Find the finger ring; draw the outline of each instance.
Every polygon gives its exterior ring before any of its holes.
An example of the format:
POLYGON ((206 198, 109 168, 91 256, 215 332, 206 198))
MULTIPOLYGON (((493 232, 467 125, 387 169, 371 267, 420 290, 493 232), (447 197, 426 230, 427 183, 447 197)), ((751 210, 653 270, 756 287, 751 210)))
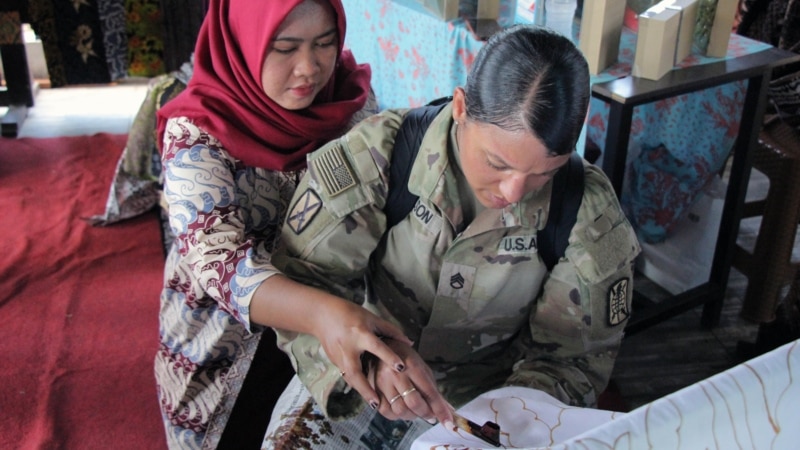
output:
POLYGON ((399 394, 393 397, 389 400, 389 403, 391 406, 394 402, 403 397, 403 395, 401 394, 399 394))
POLYGON ((399 396, 404 397, 409 394, 417 390, 415 389, 417 388, 413 387, 405 391, 399 396))

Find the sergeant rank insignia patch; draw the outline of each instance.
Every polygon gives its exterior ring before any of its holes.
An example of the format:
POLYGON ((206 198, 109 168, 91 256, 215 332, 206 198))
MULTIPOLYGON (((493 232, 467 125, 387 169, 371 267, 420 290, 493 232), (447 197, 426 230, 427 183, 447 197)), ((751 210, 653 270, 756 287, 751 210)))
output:
POLYGON ((312 189, 307 189, 297 201, 288 216, 287 223, 295 234, 299 234, 310 224, 312 220, 322 207, 322 203, 318 195, 312 189))
POLYGON ((608 294, 608 322, 610 326, 616 326, 623 322, 629 317, 630 313, 628 305, 628 291, 629 281, 627 278, 623 278, 614 283, 609 289, 608 294))

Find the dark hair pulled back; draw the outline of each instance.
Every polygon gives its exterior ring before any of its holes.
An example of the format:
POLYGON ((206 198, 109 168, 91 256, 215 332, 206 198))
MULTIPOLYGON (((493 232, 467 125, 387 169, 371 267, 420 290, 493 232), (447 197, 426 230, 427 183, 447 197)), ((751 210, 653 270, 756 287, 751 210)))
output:
POLYGON ((491 37, 478 54, 469 72, 465 89, 467 115, 478 122, 489 123, 510 131, 524 130, 532 133, 540 139, 553 155, 569 154, 574 148, 584 123, 590 96, 590 81, 587 62, 582 54, 570 40, 548 29, 531 25, 515 25, 499 32, 491 37))

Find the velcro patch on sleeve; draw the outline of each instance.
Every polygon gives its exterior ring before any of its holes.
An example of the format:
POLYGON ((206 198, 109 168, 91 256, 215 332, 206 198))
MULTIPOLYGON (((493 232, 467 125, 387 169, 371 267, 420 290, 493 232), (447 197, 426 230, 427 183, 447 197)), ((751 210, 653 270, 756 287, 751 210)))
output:
POLYGON ((336 146, 322 153, 311 162, 318 181, 322 186, 327 194, 332 197, 356 185, 356 181, 343 150, 340 146, 336 146))
POLYGON ((316 215, 322 208, 322 202, 318 195, 311 189, 307 189, 300 197, 291 210, 287 219, 287 223, 291 230, 296 234, 300 234, 311 222, 316 215))
POLYGON ((621 324, 628 318, 630 314, 628 293, 629 283, 629 278, 622 278, 611 285, 608 291, 608 325, 613 326, 621 324))

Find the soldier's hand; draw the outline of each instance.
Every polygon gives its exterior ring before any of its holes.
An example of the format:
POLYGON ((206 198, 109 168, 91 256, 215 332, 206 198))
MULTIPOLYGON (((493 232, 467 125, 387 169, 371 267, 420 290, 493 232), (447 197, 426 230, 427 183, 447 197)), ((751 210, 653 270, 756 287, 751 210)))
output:
POLYGON ((387 345, 403 358, 405 370, 399 373, 379 360, 375 369, 371 374, 375 388, 381 396, 379 412, 390 421, 399 419, 410 420, 420 417, 431 423, 438 421, 442 423, 453 423, 452 408, 439 392, 432 371, 415 350, 404 343, 387 340, 387 345))

